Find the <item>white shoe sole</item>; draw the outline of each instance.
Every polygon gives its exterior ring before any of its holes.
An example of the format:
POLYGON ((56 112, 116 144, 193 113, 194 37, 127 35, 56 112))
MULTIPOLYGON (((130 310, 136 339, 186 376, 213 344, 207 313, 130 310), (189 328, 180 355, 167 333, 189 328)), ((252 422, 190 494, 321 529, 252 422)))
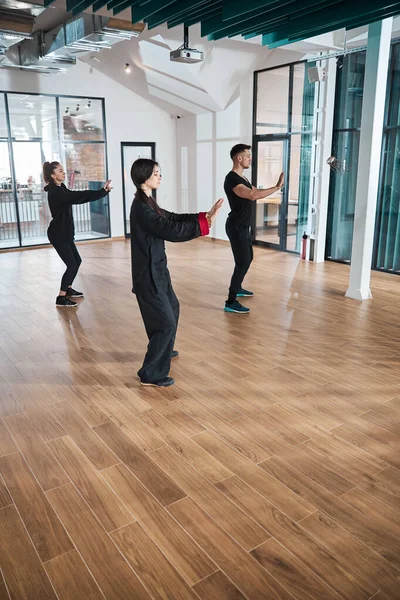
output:
POLYGON ((60 305, 56 304, 56 307, 59 308, 77 308, 77 304, 75 305, 60 305))

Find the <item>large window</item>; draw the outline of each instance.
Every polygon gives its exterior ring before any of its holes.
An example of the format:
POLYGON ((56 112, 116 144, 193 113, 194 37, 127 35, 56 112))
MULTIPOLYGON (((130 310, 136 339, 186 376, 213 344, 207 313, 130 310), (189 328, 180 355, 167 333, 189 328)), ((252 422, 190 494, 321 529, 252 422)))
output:
MULTIPOLYGON (((66 185, 71 189, 98 189, 107 178, 105 129, 103 100, 91 98, 63 97, 17 93, 0 93, 0 249, 19 246, 27 246, 47 243, 47 228, 51 219, 46 194, 43 190, 42 165, 44 161, 60 161, 67 173, 66 185)), ((73 207, 77 240, 109 237, 109 212, 107 197, 92 203, 73 207)))
POLYGON ((278 192, 265 201, 257 202, 253 227, 253 236, 255 242, 282 250, 300 253, 301 238, 307 227, 311 176, 312 138, 315 84, 309 83, 307 71, 309 64, 302 62, 255 73, 255 89, 254 158, 253 183, 259 188, 268 188, 275 185, 281 171, 285 171, 285 186, 283 192, 278 192))
POLYGON ((351 259, 357 178, 357 172, 364 80, 366 52, 362 52, 347 55, 337 63, 337 74, 334 125, 332 147, 332 155, 345 166, 344 172, 332 171, 330 182, 328 219, 326 254, 327 258, 347 262, 351 259))
MULTIPOLYGON (((348 55, 338 63, 332 155, 345 164, 344 173, 332 172, 330 186, 327 235, 326 258, 350 263, 351 258, 357 179, 359 145, 366 52, 361 52, 348 55)), ((378 193, 372 268, 393 273, 400 273, 400 131, 400 43, 392 44, 390 66, 386 94, 386 104, 381 161, 381 175, 378 193)))
POLYGON ((400 206, 400 44, 393 44, 392 49, 388 82, 382 158, 381 181, 377 207, 373 267, 377 269, 396 273, 400 273, 400 216, 399 212, 400 206))

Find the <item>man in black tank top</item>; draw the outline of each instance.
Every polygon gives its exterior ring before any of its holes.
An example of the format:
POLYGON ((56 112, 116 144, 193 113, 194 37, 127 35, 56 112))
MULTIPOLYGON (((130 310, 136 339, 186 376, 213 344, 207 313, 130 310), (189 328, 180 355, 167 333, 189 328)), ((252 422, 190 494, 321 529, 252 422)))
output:
POLYGON ((253 293, 242 288, 242 283, 253 259, 253 251, 250 230, 252 207, 252 201, 263 199, 271 195, 283 187, 284 179, 284 173, 281 174, 277 183, 274 187, 259 190, 253 186, 243 174, 244 170, 249 168, 251 164, 251 146, 243 144, 237 144, 231 150, 230 155, 233 162, 232 169, 225 178, 224 189, 231 209, 226 222, 226 232, 230 241, 235 263, 235 266, 230 285, 228 298, 225 304, 224 311, 242 314, 250 313, 250 309, 242 305, 237 301, 237 297, 252 297, 253 293))

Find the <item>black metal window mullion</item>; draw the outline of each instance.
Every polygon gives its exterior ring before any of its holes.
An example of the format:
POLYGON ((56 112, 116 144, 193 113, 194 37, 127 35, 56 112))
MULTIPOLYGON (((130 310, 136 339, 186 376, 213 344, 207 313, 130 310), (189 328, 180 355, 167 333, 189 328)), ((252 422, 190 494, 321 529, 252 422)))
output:
POLYGON ((12 136, 10 116, 9 111, 8 94, 4 92, 5 110, 8 138, 9 158, 10 164, 10 172, 12 180, 12 186, 17 222, 17 229, 18 235, 19 247, 22 247, 22 243, 21 226, 18 199, 16 177, 15 169, 14 156, 12 144, 12 136))

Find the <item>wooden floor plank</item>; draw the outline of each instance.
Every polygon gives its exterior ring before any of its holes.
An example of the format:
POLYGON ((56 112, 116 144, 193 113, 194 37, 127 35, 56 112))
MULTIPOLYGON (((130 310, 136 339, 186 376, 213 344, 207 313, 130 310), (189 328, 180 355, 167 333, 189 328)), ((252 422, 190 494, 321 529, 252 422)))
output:
POLYGON ((249 600, 263 600, 267 598, 271 600, 293 600, 293 596, 288 592, 272 577, 267 574, 248 553, 232 539, 203 511, 197 505, 191 498, 186 498, 168 507, 168 510, 199 544, 249 600))
POLYGON ((362 449, 374 456, 399 469, 400 467, 400 449, 398 453, 394 450, 389 448, 378 442, 369 436, 357 430, 357 428, 349 425, 341 425, 331 430, 331 432, 345 440, 352 445, 362 449))
POLYGON ((73 546, 59 520, 55 514, 44 493, 33 476, 19 452, 0 458, 0 472, 38 553, 43 562, 73 549, 73 546))
POLYGON ((203 600, 245 600, 245 597, 227 577, 221 570, 217 571, 201 581, 193 587, 198 596, 203 600))
POLYGON ((59 600, 77 600, 81 598, 87 600, 105 600, 103 595, 77 551, 73 551, 48 561, 45 565, 45 569, 49 578, 50 579, 57 594, 59 600))
POLYGON ((264 543, 259 547, 253 550, 252 554, 266 570, 285 586, 293 595, 298 600, 338 600, 342 597, 331 588, 326 585, 319 577, 298 560, 281 544, 272 538, 264 543))
POLYGON ((372 522, 361 513, 314 482, 309 478, 278 457, 274 457, 261 464, 263 468, 300 494, 308 499, 312 500, 319 509, 336 521, 347 531, 373 549, 396 567, 400 569, 400 541, 391 534, 378 525, 372 522))
POLYGON ((195 469, 208 480, 214 483, 232 475, 232 472, 223 465, 210 454, 189 438, 159 412, 159 408, 156 410, 152 409, 141 413, 139 418, 157 431, 159 435, 163 438, 164 442, 174 450, 195 469))
POLYGON ((0 418, 0 457, 14 452, 18 451, 17 447, 11 436, 7 430, 2 420, 0 418))
MULTIPOLYGON (((235 476, 218 484, 218 487, 240 506, 245 509, 279 542, 325 582, 340 595, 348 600, 363 599, 366 595, 348 571, 345 564, 340 560, 340 556, 329 552, 311 536, 306 533, 300 526, 291 520, 258 494, 253 494, 251 488, 235 476)), ((254 556, 259 557, 256 550, 254 556)))
POLYGON ((26 600, 36 598, 42 600, 58 600, 44 569, 14 506, 10 506, 0 510, 0 562, 4 578, 11 595, 11 599, 26 600))
POLYGON ((47 492, 47 496, 74 542, 76 547, 106 596, 111 600, 125 600, 130 597, 140 600, 150 600, 150 596, 126 562, 84 501, 72 484, 68 484, 47 492))
POLYGON ((70 480, 58 464, 32 424, 23 413, 7 417, 3 421, 11 434, 23 456, 44 490, 48 490, 66 483, 70 480))
POLYGON ((206 432, 193 437, 196 442, 216 458, 260 493, 277 505, 279 505, 285 513, 295 520, 301 519, 315 511, 315 507, 306 502, 302 499, 295 496, 286 486, 282 486, 276 479, 269 477, 266 478, 262 469, 246 459, 211 433, 206 432))
POLYGON ((42 439, 46 442, 67 435, 66 431, 59 425, 49 410, 45 408, 33 407, 24 410, 25 414, 39 433, 42 439))
POLYGON ((358 510, 367 517, 387 530, 399 538, 400 538, 400 514, 397 509, 386 503, 370 495, 359 488, 354 488, 341 496, 344 501, 358 510))
POLYGON ((170 516, 155 498, 125 466, 118 465, 102 472, 102 475, 129 508, 147 533, 158 546, 189 585, 192 585, 216 570, 217 568, 213 563, 174 520, 170 516))
POLYGON ((113 533, 112 536, 123 554, 155 600, 167 600, 171 598, 175 600, 196 600, 197 597, 179 574, 173 567, 156 545, 146 533, 139 523, 135 523, 113 533))
POLYGON ((331 519, 322 513, 318 512, 305 519, 301 522, 301 527, 311 534, 316 540, 345 561, 347 568, 357 581, 361 583, 365 591, 371 596, 380 589, 392 590, 397 589, 400 583, 400 571, 394 567, 381 557, 377 558, 372 550, 346 532, 331 519))
POLYGON ((59 422, 82 451, 89 459, 97 469, 103 469, 117 464, 119 461, 115 455, 94 432, 67 402, 62 402, 51 406, 51 411, 59 422))
POLYGON ((186 495, 155 463, 144 453, 113 423, 109 423, 98 427, 94 429, 98 434, 124 463, 129 467, 136 476, 154 495, 163 505, 167 505, 180 499, 186 495))
MULTIPOLYGON (((118 426, 143 452, 151 452, 165 445, 165 443, 155 430, 149 427, 136 416, 127 408, 107 392, 102 391, 97 394, 96 402, 101 409, 111 422, 118 426)), ((139 411, 138 415, 142 414, 139 411)))
POLYGON ((11 497, 6 487, 3 479, 0 474, 0 509, 10 505, 13 504, 12 498, 11 497))
POLYGON ((118 497, 113 492, 96 471, 90 462, 83 453, 70 438, 66 437, 53 441, 49 445, 55 456, 103 526, 109 532, 124 526, 133 521, 134 517, 118 497))
POLYGON ((237 541, 246 549, 250 550, 269 538, 269 534, 253 521, 245 512, 240 509, 184 461, 171 448, 164 448, 154 452, 150 455, 155 461, 169 476, 174 478, 183 490, 206 512, 237 541))
POLYGON ((10 600, 10 599, 5 583, 0 583, 0 600, 10 600))
POLYGON ((176 404, 185 411, 193 418, 197 419, 206 427, 214 431, 224 439, 229 444, 244 456, 256 463, 261 461, 269 456, 268 452, 256 442, 243 434, 229 423, 219 417, 210 410, 203 408, 197 401, 188 398, 177 400, 176 404))

